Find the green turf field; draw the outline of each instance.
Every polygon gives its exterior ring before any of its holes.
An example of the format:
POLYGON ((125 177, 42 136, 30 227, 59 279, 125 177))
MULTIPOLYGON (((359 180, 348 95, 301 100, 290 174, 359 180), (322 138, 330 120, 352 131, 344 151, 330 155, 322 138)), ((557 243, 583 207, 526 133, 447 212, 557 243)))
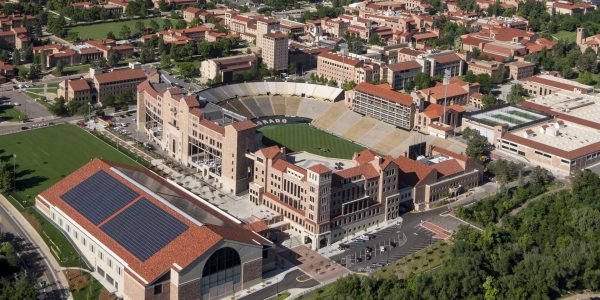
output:
POLYGON ((540 119, 539 117, 533 115, 520 111, 510 111, 507 113, 514 115, 525 118, 529 120, 535 120, 533 121, 540 119))
POLYGON ((560 31, 555 34, 552 36, 556 39, 563 39, 568 41, 572 43, 575 43, 576 41, 577 34, 576 32, 560 31))
POLYGON ((501 124, 501 123, 485 118, 481 118, 480 120, 488 122, 494 125, 494 126, 500 124, 501 124))
POLYGON ((503 114, 497 114, 493 115, 494 118, 502 120, 518 125, 525 123, 525 122, 518 119, 513 118, 503 114))
POLYGON ((5 121, 15 122, 18 121, 27 119, 27 116, 16 108, 11 105, 1 105, 0 108, 0 118, 1 118, 5 121))
POLYGON ((280 125, 266 126, 259 129, 263 134, 263 143, 267 146, 277 145, 286 147, 289 152, 293 152, 304 151, 323 156, 335 158, 351 159, 354 153, 364 150, 365 148, 350 142, 326 133, 317 130, 303 124, 296 124, 292 125, 280 125), (325 152, 324 149, 329 149, 331 152, 325 152))
POLYGON ((51 127, 31 130, 18 133, 0 136, 0 159, 13 161, 12 155, 17 153, 16 162, 16 194, 30 203, 34 203, 34 197, 73 172, 94 158, 98 157, 126 164, 140 166, 135 162, 111 147, 74 125, 58 125, 51 127))
MULTIPOLYGON (((105 39, 108 32, 112 31, 114 35, 118 37, 120 32, 123 25, 127 25, 131 30, 134 34, 136 31, 135 23, 140 20, 136 19, 135 20, 119 21, 115 22, 111 22, 89 25, 84 25, 72 27, 68 28, 69 32, 77 32, 80 38, 88 38, 96 40, 101 39, 105 39)), ((141 20, 146 26, 150 26, 150 20, 156 20, 162 28, 165 19, 157 18, 147 18, 141 20)))

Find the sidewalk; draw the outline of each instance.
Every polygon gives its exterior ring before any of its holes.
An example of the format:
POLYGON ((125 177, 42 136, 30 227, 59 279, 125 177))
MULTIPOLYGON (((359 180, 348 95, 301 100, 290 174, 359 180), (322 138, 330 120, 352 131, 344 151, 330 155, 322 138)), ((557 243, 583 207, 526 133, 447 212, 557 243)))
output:
MULTIPOLYGON (((69 290, 69 285, 66 276, 60 271, 62 268, 55 259, 50 250, 39 234, 34 229, 22 215, 4 196, 0 195, 0 203, 11 213, 13 218, 34 244, 36 244, 43 255, 43 257, 52 270, 47 270, 53 273, 54 277, 59 281, 57 283, 60 289, 69 290)), ((68 300, 74 300, 70 292, 69 292, 68 300)))

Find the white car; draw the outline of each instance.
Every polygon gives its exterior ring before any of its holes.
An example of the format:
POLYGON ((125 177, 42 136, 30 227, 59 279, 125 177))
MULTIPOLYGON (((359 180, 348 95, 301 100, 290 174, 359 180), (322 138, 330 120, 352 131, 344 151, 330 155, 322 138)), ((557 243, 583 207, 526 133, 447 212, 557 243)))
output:
POLYGON ((136 123, 138 121, 136 119, 132 119, 132 122, 136 123))
POLYGON ((14 106, 20 106, 21 104, 17 102, 16 103, 15 101, 14 106))
POLYGON ((103 124, 98 125, 102 128, 106 128, 107 126, 103 124))
POLYGON ((367 235, 362 235, 364 236, 358 237, 361 239, 367 241, 371 239, 371 237, 367 235))

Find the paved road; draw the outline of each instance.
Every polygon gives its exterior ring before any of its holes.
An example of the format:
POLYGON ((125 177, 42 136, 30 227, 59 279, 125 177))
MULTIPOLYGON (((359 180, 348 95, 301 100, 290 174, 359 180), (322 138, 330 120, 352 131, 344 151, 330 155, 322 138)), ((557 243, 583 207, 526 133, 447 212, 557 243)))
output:
POLYGON ((309 288, 315 286, 320 283, 314 279, 312 279, 302 282, 297 281, 296 278, 300 276, 306 274, 300 270, 294 270, 285 275, 285 277, 278 283, 274 281, 267 279, 265 283, 269 286, 250 294, 241 298, 248 300, 262 300, 274 295, 278 292, 282 292, 289 289, 296 288, 309 288))
POLYGON ((36 281, 45 281, 49 284, 46 288, 40 289, 40 299, 62 299, 63 295, 66 291, 58 283, 52 269, 48 267, 48 263, 44 257, 38 251, 38 246, 34 244, 17 223, 13 219, 5 208, 0 203, 0 231, 11 233, 14 237, 14 243, 22 259, 25 263, 25 268, 36 281))

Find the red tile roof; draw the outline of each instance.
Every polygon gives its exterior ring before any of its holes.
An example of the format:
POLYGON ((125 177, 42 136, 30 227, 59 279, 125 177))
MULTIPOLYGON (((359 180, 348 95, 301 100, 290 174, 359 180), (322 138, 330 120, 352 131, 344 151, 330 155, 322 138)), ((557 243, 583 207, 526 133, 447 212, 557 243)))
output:
POLYGON ((322 57, 328 59, 335 60, 335 61, 344 63, 350 65, 356 66, 360 64, 361 62, 360 60, 347 57, 344 58, 342 55, 334 54, 336 53, 325 52, 321 52, 318 57, 322 57))
POLYGON ((106 83, 119 81, 139 79, 146 79, 146 75, 142 69, 128 69, 130 70, 112 71, 114 72, 99 74, 94 76, 94 81, 97 81, 99 83, 106 83))
POLYGON ((360 165, 371 162, 371 161, 375 159, 375 156, 378 156, 378 154, 370 150, 366 149, 358 153, 358 155, 355 160, 359 165, 360 165))
POLYGON ((538 76, 534 76, 527 79, 526 78, 526 82, 529 81, 540 84, 545 85, 551 86, 556 88, 563 89, 570 91, 575 91, 573 90, 577 88, 579 89, 581 87, 575 86, 570 84, 557 81, 549 80, 538 76))
POLYGON ((236 131, 242 131, 254 128, 257 126, 251 121, 249 120, 244 120, 244 121, 231 124, 236 131))
POLYGON ((438 172, 438 178, 449 176, 463 172, 464 172, 464 170, 460 164, 454 159, 450 160, 449 160, 432 165, 438 172))
POLYGON ((87 81, 85 80, 73 80, 69 81, 69 83, 70 88, 74 91, 80 91, 89 90, 91 89, 87 81))
POLYGON ((188 96, 184 96, 183 98, 187 105, 187 106, 191 108, 199 106, 199 102, 198 101, 194 95, 190 95, 188 96))
POLYGON ((458 154, 456 153, 440 147, 435 146, 434 148, 433 146, 432 152, 436 152, 447 156, 452 157, 458 160, 466 162, 468 159, 468 157, 464 155, 458 154))
POLYGON ((190 111, 191 114, 198 117, 202 117, 203 115, 203 111, 201 109, 197 108, 192 108, 190 111))
MULTIPOLYGON (((379 177, 379 173, 372 164, 365 164, 342 170, 334 173, 334 177, 349 178, 356 176, 361 176, 367 179, 375 178, 379 177)), ((335 178, 334 182, 339 183, 339 179, 335 178)))
MULTIPOLYGON (((265 244, 271 244, 266 240, 246 230, 242 226, 208 204, 202 202, 157 175, 146 169, 141 169, 99 159, 95 159, 40 194, 39 199, 43 199, 71 218, 77 224, 82 227, 101 243, 126 262, 125 271, 130 273, 139 282, 146 285, 173 268, 174 263, 184 269, 223 239, 229 239, 244 243, 257 245, 258 241, 265 244), (188 226, 189 228, 145 261, 141 261, 113 239, 63 200, 61 196, 100 170, 105 172, 140 195, 134 202, 143 197, 188 226), (229 228, 208 224, 199 226, 153 197, 113 171, 112 167, 127 169, 142 173, 168 188, 171 193, 189 201, 191 205, 195 205, 229 225, 229 228), (194 247, 189 246, 194 243, 194 247)), ((180 272, 179 268, 173 270, 180 272)))
POLYGON ((416 61, 409 61, 407 62, 403 62, 395 64, 389 65, 387 66, 391 71, 396 72, 413 69, 418 69, 416 68, 422 69, 422 66, 416 61))
POLYGON ((425 165, 409 158, 403 156, 399 156, 395 161, 398 165, 400 170, 399 175, 399 181, 413 187, 415 187, 420 184, 423 179, 433 172, 437 172, 432 167, 425 165))
POLYGON ((289 162, 284 159, 278 159, 272 166, 273 168, 282 172, 286 172, 286 169, 290 169, 303 175, 302 181, 306 181, 306 177, 307 173, 306 170, 289 162))
POLYGON ((277 145, 265 148, 259 150, 266 158, 271 159, 275 158, 280 152, 280 149, 277 145))
POLYGON ((449 54, 451 55, 446 55, 442 56, 434 57, 437 63, 445 63, 457 61, 461 61, 462 59, 462 58, 455 54, 449 54))
POLYGON ((411 106, 413 102, 412 97, 404 94, 400 93, 374 85, 364 82, 362 82, 353 89, 356 91, 360 91, 372 95, 394 102, 407 106, 411 106))
POLYGON ((263 231, 265 231, 269 229, 269 227, 264 221, 260 220, 247 224, 243 225, 244 228, 248 230, 254 231, 259 233, 263 231))
POLYGON ((202 119, 199 123, 200 125, 205 127, 220 134, 221 135, 225 135, 225 128, 216 123, 209 121, 205 119, 202 119))
POLYGON ((322 174, 324 173, 331 172, 332 170, 322 164, 319 164, 312 166, 307 169, 318 174, 322 174))

